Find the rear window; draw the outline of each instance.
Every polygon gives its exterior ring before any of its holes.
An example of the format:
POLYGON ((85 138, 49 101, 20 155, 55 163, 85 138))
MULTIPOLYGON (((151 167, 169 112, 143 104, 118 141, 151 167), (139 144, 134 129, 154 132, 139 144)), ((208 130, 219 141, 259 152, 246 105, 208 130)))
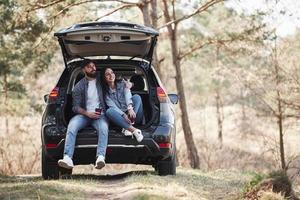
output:
MULTIPOLYGON (((121 79, 128 80, 133 83, 131 90, 134 93, 148 93, 149 88, 148 83, 143 70, 136 67, 129 66, 128 68, 122 67, 121 69, 117 67, 110 66, 108 66, 112 68, 115 73, 116 77, 116 79, 121 80, 121 79)), ((72 73, 70 81, 68 87, 68 94, 72 93, 72 91, 75 85, 85 76, 81 69, 82 68, 75 68, 72 73)), ((101 67, 97 66, 97 70, 100 76, 101 67)))

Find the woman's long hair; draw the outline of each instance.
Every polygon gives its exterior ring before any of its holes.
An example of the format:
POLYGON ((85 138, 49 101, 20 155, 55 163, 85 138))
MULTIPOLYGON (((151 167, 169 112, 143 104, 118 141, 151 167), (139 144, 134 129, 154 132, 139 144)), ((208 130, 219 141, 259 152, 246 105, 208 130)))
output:
MULTIPOLYGON (((113 69, 109 67, 105 67, 104 69, 103 67, 103 71, 102 69, 100 74, 101 76, 101 80, 100 78, 103 94, 104 98, 104 100, 109 91, 109 86, 105 79, 105 71, 108 69, 113 69)), ((117 84, 117 80, 115 76, 115 85, 117 84)))

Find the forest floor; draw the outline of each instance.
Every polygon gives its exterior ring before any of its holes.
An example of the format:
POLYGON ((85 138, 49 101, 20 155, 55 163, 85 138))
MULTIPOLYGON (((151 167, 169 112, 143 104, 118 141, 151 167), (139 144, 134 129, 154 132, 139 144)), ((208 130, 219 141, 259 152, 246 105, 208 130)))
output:
POLYGON ((240 172, 232 170, 219 170, 211 172, 204 172, 200 170, 194 170, 182 168, 178 168, 176 176, 166 176, 160 177, 151 170, 133 171, 116 174, 107 173, 98 175, 92 174, 73 174, 70 179, 44 181, 39 175, 33 176, 0 176, 0 199, 92 199, 121 199, 127 200, 131 199, 136 200, 140 199, 147 200, 163 200, 184 199, 189 200, 198 199, 202 200, 235 199, 240 199, 245 186, 252 178, 254 174, 247 172, 240 172))

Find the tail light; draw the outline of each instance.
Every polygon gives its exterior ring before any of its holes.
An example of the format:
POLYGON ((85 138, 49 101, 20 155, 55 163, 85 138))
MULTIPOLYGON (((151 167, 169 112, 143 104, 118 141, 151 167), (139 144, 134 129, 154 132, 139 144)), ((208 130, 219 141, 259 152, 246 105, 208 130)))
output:
POLYGON ((56 148, 57 146, 57 144, 53 143, 47 143, 46 146, 47 150, 49 148, 56 148))
POLYGON ((53 101, 57 100, 57 99, 59 95, 59 87, 55 87, 50 93, 49 96, 49 101, 53 101))
POLYGON ((166 103, 168 98, 167 99, 167 95, 165 91, 162 87, 157 87, 157 96, 159 100, 160 103, 166 103))
POLYGON ((170 143, 160 143, 158 144, 160 148, 171 148, 172 146, 172 144, 170 143))

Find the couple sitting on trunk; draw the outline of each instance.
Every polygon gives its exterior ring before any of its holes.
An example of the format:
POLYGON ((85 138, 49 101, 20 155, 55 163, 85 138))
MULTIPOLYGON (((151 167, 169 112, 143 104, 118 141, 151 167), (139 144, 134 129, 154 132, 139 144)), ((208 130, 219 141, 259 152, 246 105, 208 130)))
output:
POLYGON ((68 125, 64 150, 64 157, 58 161, 58 165, 64 168, 71 169, 74 167, 72 159, 75 145, 76 138, 78 131, 88 125, 92 125, 96 130, 98 135, 97 156, 95 166, 98 170, 105 166, 105 157, 108 140, 108 119, 122 128, 122 132, 127 136, 134 136, 139 143, 143 140, 143 136, 140 130, 134 127, 133 124, 141 124, 143 120, 143 108, 141 99, 139 95, 132 95, 130 90, 132 83, 123 80, 117 81, 114 73, 111 68, 106 68, 102 70, 101 77, 97 76, 95 64, 90 60, 87 59, 83 61, 82 69, 85 75, 85 77, 76 84, 72 93, 73 101, 73 105, 72 109, 76 114, 70 121, 68 125))

